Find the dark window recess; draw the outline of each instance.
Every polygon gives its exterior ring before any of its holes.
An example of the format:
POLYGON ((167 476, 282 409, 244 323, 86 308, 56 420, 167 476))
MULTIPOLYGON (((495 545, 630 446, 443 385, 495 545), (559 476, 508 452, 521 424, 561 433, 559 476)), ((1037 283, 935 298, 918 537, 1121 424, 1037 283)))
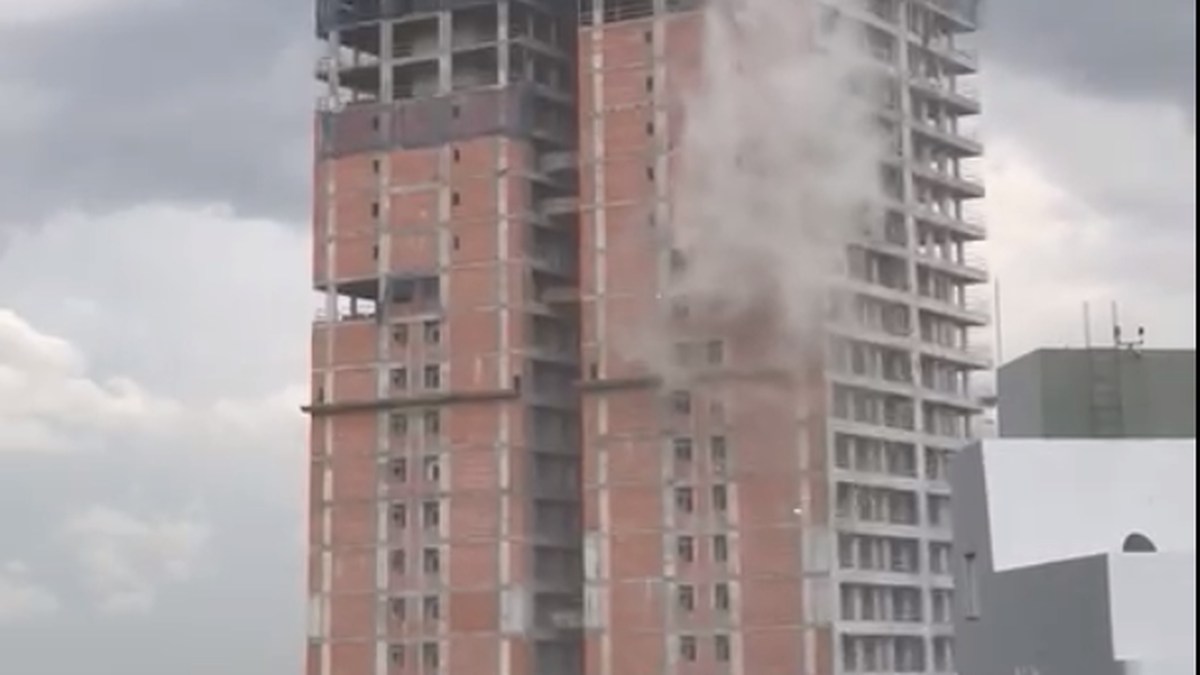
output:
POLYGON ((405 504, 401 503, 393 503, 390 508, 390 518, 392 522, 396 527, 403 528, 407 526, 407 508, 405 504))
POLYGON ((441 371, 439 366, 435 365, 429 365, 424 368, 423 375, 423 384, 425 389, 436 390, 441 388, 441 371))
POLYGON ((427 502, 422 505, 422 524, 425 529, 435 529, 440 527, 441 518, 440 517, 440 508, 438 502, 427 502))
POLYGON ((380 204, 377 202, 373 202, 370 207, 370 212, 372 217, 378 217, 380 214, 380 204))
POLYGON ((379 174, 381 169, 381 164, 379 160, 372 160, 372 172, 375 174, 379 174))
POLYGON ((451 197, 451 201, 453 206, 457 206, 461 205, 461 196, 458 192, 454 192, 451 197))
POLYGON ((717 562, 726 562, 728 559, 728 539, 723 535, 718 535, 713 538, 713 559, 717 562))
POLYGON ((647 122, 645 125, 645 129, 646 135, 653 135, 655 131, 655 126, 653 122, 647 122))
POLYGON ((390 375, 391 386, 394 388, 401 389, 406 388, 408 384, 408 374, 406 368, 395 368, 391 370, 390 375))
POLYGON ((390 415, 389 419, 391 434, 398 436, 404 436, 408 434, 408 417, 406 413, 400 412, 395 412, 390 415))
POLYGON ((645 43, 649 44, 653 44, 653 32, 648 30, 644 32, 644 39, 645 43))
POLYGON ((458 119, 461 115, 461 108, 458 104, 451 105, 451 115, 454 119, 458 119))
POLYGON ((725 436, 712 436, 709 443, 712 464, 718 469, 724 469, 728 458, 728 448, 725 436))
POLYGON ((457 234, 452 237, 452 246, 453 250, 459 250, 461 245, 460 238, 457 234))
POLYGON ((381 122, 380 117, 377 115, 371 118, 371 126, 374 131, 380 130, 381 126, 381 122))
POLYGON ((389 289, 392 302, 396 304, 401 304, 411 302, 415 299, 415 289, 414 284, 410 283, 401 282, 399 283, 393 283, 389 285, 389 289))
POLYGON ((712 488, 712 504, 715 511, 722 512, 728 511, 728 495, 727 488, 723 485, 717 485, 712 488))
POLYGON ((731 658, 731 644, 729 636, 719 635, 715 637, 714 649, 717 662, 728 662, 731 658))
POLYGON ((457 163, 461 160, 461 153, 458 148, 454 148, 452 152, 453 161, 457 163))
POLYGON ((685 562, 693 562, 695 558, 695 541, 692 537, 686 536, 682 536, 677 539, 677 556, 680 561, 685 562))
POLYGON ((372 260, 379 260, 380 252, 380 247, 377 245, 372 245, 372 260))
POLYGON ((426 620, 439 620, 441 615, 440 608, 440 599, 436 596, 428 596, 423 599, 423 615, 426 620))
POLYGON ((435 483, 440 480, 440 464, 437 456, 432 456, 423 458, 423 474, 426 480, 435 483))
POLYGON ((695 608, 695 592, 694 587, 687 585, 683 585, 678 587, 677 598, 679 607, 686 612, 692 612, 695 608))
POLYGON ((963 554, 963 587, 961 594, 963 605, 962 609, 964 617, 969 620, 978 620, 980 616, 980 607, 981 601, 979 585, 980 581, 976 554, 973 552, 963 554))
POLYGON ((691 662, 697 660, 697 651, 696 638, 691 636, 682 636, 679 641, 680 658, 685 661, 691 662))
POLYGON ((713 603, 715 608, 720 611, 727 611, 730 607, 730 590, 728 584, 720 583, 714 587, 714 596, 713 603))
POLYGON ((440 344, 442 339, 441 328, 441 323, 435 320, 423 322, 423 337, 426 344, 433 345, 440 344))
POLYGON ((653 92, 654 86, 654 81, 653 77, 645 77, 645 88, 646 92, 653 92))
POLYGON ((676 249, 672 249, 669 254, 669 265, 672 272, 681 272, 685 270, 687 265, 686 255, 680 250, 676 249))
POLYGON ((424 431, 426 435, 433 436, 439 435, 441 430, 441 419, 438 410, 429 410, 424 413, 423 418, 424 431))
POLYGON ((394 479, 402 482, 407 480, 408 471, 407 470, 407 460, 402 458, 396 459, 391 462, 391 472, 394 479))
POLYGON ((718 340, 707 342, 706 349, 706 354, 707 360, 710 365, 721 365, 724 361, 724 343, 718 340))
POLYGON ((691 397, 689 393, 682 391, 676 391, 671 396, 671 405, 672 409, 676 414, 687 415, 691 414, 691 397))
POLYGON ((440 649, 438 643, 424 643, 421 650, 422 656, 422 662, 425 667, 435 669, 440 667, 441 660, 440 657, 440 649))
POLYGON ((441 569, 441 561, 439 549, 428 548, 423 551, 423 569, 426 573, 433 574, 439 573, 441 569))
POLYGON ((693 444, 691 438, 682 437, 673 439, 673 454, 676 460, 682 462, 690 462, 693 458, 693 444))
POLYGON ((676 508, 683 513, 693 513, 695 504, 694 501, 694 493, 692 489, 684 487, 675 489, 674 499, 676 508))
POLYGON ((595 380, 599 379, 599 369, 597 363, 594 362, 589 364, 588 371, 590 379, 595 380))

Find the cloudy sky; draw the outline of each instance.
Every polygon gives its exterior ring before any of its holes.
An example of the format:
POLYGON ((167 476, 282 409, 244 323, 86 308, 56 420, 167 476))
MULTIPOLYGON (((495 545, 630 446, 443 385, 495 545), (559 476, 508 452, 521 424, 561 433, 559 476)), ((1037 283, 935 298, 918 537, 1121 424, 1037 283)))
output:
MULTIPOLYGON (((0 0, 0 496, 0 670, 28 675, 255 675, 297 672, 303 631, 300 505, 304 444, 299 414, 311 303, 307 292, 306 187, 310 98, 310 0, 0 0)), ((1119 301, 1128 324, 1143 324, 1156 347, 1195 344, 1195 0, 995 0, 990 7, 984 88, 992 268, 1002 280, 1004 351, 1008 357, 1040 344, 1079 344, 1082 334, 1081 303, 1119 301)))

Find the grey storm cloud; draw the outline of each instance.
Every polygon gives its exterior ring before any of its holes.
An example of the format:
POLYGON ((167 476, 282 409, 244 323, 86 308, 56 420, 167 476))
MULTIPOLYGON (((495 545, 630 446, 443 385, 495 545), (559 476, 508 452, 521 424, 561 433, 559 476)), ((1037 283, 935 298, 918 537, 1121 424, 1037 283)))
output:
POLYGON ((0 130, 0 182, 7 197, 0 201, 0 220, 36 220, 53 210, 74 207, 101 210, 120 208, 153 199, 183 202, 230 201, 242 215, 302 218, 307 213, 306 180, 310 144, 305 140, 311 125, 311 3, 282 0, 180 0, 176 2, 140 3, 136 9, 86 13, 78 19, 0 30, 0 93, 6 86, 44 98, 46 104, 26 126, 0 130))
POLYGON ((1182 106, 1194 120, 1196 77, 1196 0, 987 0, 985 15, 988 56, 1025 71, 1034 71, 1071 86, 1107 97, 1168 99, 1182 106))
MULTIPOLYGON (((239 213, 300 220, 306 216, 311 117, 312 0, 178 0, 171 2, 139 4, 138 8, 0 33, 0 84, 46 95, 47 107, 29 128, 6 132, 0 123, 0 182, 7 196, 0 203, 0 220, 35 220, 53 210, 74 206, 104 210, 155 200, 231 202, 239 213)), ((989 54, 996 60, 1113 97, 1154 97, 1194 103, 1195 0, 991 0, 986 15, 989 54)))

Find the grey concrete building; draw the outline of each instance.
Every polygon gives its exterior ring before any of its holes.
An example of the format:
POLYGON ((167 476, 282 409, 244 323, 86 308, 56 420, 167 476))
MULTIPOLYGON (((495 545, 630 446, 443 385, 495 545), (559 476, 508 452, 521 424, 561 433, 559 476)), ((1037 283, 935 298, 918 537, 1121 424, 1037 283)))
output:
POLYGON ((1196 434, 1196 350, 1135 350, 1106 347, 1087 349, 1039 349, 1005 364, 999 370, 997 388, 1000 437, 1015 438, 1194 438, 1196 434))
POLYGON ((958 672, 973 675, 1170 675, 1195 672, 1196 525, 1195 440, 1049 440, 1000 439, 981 442, 959 453, 950 467, 954 497, 954 573, 957 595, 953 604, 958 672))

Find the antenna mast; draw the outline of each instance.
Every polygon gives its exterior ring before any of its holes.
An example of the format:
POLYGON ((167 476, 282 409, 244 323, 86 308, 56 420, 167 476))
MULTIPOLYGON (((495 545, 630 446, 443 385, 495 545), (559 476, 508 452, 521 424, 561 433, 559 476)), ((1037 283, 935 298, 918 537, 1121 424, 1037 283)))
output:
POLYGON ((1114 301, 1111 307, 1112 319, 1113 346, 1118 350, 1124 350, 1128 351, 1135 356, 1141 356, 1141 351, 1145 344, 1145 328, 1141 326, 1136 327, 1136 334, 1134 338, 1129 340, 1123 339, 1122 329, 1119 319, 1118 305, 1114 301))
POLYGON ((1141 356, 1141 349, 1145 342, 1145 329, 1138 326, 1135 339, 1127 340, 1123 338, 1117 302, 1111 304, 1111 321, 1112 347, 1094 349, 1089 345, 1087 353, 1091 395, 1091 432, 1093 437, 1108 438, 1119 438, 1125 435, 1124 398, 1124 371, 1123 360, 1126 353, 1136 359, 1141 356))
POLYGON ((1092 347, 1091 322, 1090 303, 1084 300, 1083 307, 1083 329, 1084 345, 1085 349, 1090 350, 1092 347))

